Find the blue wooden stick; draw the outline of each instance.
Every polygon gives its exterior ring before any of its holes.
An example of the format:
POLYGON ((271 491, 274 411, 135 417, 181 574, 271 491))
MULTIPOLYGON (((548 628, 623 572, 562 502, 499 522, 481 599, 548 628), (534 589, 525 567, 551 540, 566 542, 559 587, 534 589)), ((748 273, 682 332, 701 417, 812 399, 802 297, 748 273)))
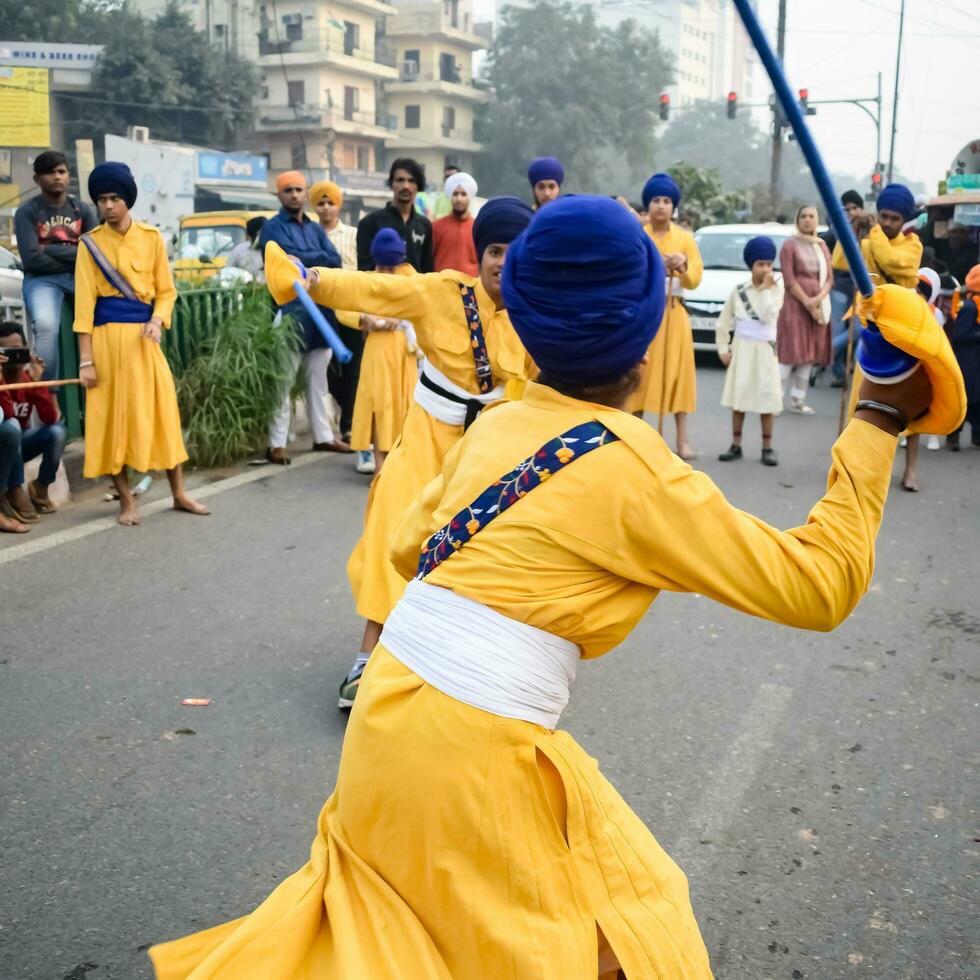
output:
MULTIPOLYGON (((297 297, 319 330, 341 365, 351 361, 353 355, 327 320, 308 293, 301 282, 298 280, 294 282, 294 290, 297 297)), ((303 279, 306 279, 306 270, 302 269, 303 279)))
POLYGON ((819 152, 814 142, 780 64, 772 49, 748 0, 733 0, 757 52, 767 72, 804 155, 848 262, 851 273, 862 296, 869 297, 873 294, 874 288, 852 228, 844 213, 819 152))

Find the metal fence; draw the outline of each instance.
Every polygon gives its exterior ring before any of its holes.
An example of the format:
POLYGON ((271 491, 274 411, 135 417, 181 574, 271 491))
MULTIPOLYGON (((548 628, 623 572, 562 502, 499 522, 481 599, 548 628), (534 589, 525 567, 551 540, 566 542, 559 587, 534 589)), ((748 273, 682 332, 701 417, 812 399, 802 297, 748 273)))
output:
MULTIPOLYGON (((203 285, 180 290, 175 305, 170 329, 163 331, 162 347, 175 378, 179 378, 196 357, 221 321, 241 309, 249 292, 253 290, 265 290, 265 286, 227 287, 203 285)), ((80 437, 83 432, 84 406, 84 393, 80 386, 70 385, 59 389, 59 398, 64 419, 70 438, 80 437)), ((78 377, 78 346, 72 327, 72 315, 67 303, 63 310, 60 338, 61 376, 67 378, 78 377)))

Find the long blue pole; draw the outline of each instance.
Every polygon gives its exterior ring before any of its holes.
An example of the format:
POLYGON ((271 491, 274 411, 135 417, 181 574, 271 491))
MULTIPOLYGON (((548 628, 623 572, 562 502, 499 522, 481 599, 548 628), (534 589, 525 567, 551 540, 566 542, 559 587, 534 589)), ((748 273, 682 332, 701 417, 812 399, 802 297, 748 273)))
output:
POLYGON ((861 294, 870 298, 874 288, 861 254, 860 248, 835 192, 819 152, 814 142, 780 64, 774 53, 748 0, 734 0, 735 5, 757 52, 771 80, 777 96, 797 138, 848 262, 851 273, 861 294))

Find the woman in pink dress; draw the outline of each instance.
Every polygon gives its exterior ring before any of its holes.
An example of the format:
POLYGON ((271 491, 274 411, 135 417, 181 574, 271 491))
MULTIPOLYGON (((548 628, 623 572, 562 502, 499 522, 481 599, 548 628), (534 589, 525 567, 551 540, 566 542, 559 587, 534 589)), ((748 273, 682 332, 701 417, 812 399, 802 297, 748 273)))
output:
POLYGON ((780 252, 780 264, 785 287, 785 298, 779 315, 777 329, 777 354, 783 383, 791 381, 789 411, 811 416, 814 410, 804 403, 812 369, 815 365, 828 365, 831 357, 830 306, 829 294, 833 283, 830 254, 826 245, 817 235, 818 217, 816 207, 803 205, 796 214, 796 234, 784 243, 780 252))

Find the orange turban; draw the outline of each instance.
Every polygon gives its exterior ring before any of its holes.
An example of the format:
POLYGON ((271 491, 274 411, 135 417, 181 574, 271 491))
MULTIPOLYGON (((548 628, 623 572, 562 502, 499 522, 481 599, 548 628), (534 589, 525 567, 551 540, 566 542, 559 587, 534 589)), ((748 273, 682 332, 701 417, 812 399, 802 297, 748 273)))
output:
POLYGON ((281 173, 277 178, 276 183, 277 192, 281 192, 287 186, 298 186, 306 187, 306 180, 304 175, 300 171, 292 170, 281 173))
POLYGON ((975 293, 980 293, 980 265, 975 265, 968 272, 965 279, 965 284, 968 291, 975 293))
POLYGON ((315 205, 325 197, 328 197, 333 204, 337 207, 341 206, 343 202, 343 193, 337 184, 328 180, 321 180, 312 185, 310 192, 309 199, 311 204, 315 205))

